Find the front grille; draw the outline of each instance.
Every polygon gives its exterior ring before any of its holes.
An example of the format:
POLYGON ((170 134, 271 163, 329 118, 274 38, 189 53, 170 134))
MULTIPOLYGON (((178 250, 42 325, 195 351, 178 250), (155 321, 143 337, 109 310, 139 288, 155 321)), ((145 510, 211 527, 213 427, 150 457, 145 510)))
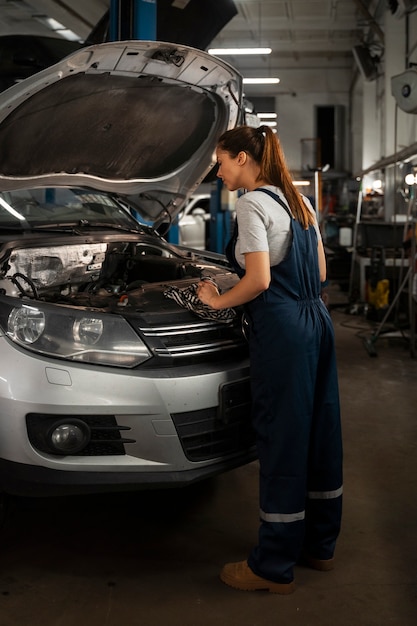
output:
POLYGON ((203 461, 236 454, 246 451, 254 445, 254 433, 251 425, 250 412, 251 405, 248 380, 238 381, 222 388, 219 406, 195 411, 172 414, 172 418, 185 454, 190 461, 203 461))
POLYGON ((237 349, 246 349, 245 341, 239 327, 236 323, 222 323, 206 321, 186 325, 174 326, 164 326, 153 328, 139 328, 149 347, 157 357, 170 357, 176 360, 188 357, 200 356, 204 357, 221 352, 224 354, 237 349))
POLYGON ((134 443, 133 439, 122 438, 121 431, 131 430, 130 428, 118 425, 114 416, 102 415, 72 415, 64 416, 40 414, 28 414, 26 417, 27 428, 29 440, 33 447, 41 452, 57 455, 48 445, 46 435, 56 424, 77 419, 86 423, 91 428, 91 439, 87 446, 79 452, 73 453, 70 456, 92 456, 125 455, 124 443, 134 443))

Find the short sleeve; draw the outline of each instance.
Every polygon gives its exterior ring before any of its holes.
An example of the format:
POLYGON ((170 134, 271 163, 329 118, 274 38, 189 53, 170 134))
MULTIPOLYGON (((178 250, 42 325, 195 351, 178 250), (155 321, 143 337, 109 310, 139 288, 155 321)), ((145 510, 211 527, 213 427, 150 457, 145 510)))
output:
POLYGON ((244 254, 252 252, 269 251, 268 238, 267 233, 269 225, 269 217, 258 203, 243 196, 238 201, 236 207, 236 215, 239 227, 239 250, 240 254, 244 254))

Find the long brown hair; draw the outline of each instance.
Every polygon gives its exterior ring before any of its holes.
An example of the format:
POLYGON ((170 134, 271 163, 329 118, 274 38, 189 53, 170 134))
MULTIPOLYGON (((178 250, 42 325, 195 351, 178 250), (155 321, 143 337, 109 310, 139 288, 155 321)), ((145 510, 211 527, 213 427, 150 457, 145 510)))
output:
POLYGON ((269 184, 280 188, 288 202, 294 216, 306 229, 314 223, 314 216, 305 204, 300 194, 292 182, 292 178, 287 166, 284 154, 277 136, 268 126, 263 125, 256 128, 248 126, 240 126, 223 133, 218 140, 218 147, 222 150, 228 152, 234 159, 242 150, 250 155, 260 168, 258 179, 265 181, 269 184))

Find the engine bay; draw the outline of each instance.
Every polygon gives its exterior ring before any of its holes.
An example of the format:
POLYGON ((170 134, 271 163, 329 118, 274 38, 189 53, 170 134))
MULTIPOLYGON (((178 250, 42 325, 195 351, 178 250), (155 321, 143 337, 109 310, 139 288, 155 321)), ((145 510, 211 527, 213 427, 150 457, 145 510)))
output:
POLYGON ((159 284, 161 289, 168 284, 176 284, 188 279, 199 280, 203 275, 208 276, 229 273, 226 269, 199 259, 195 255, 191 257, 175 255, 170 249, 147 241, 118 241, 113 241, 32 247, 15 248, 1 266, 0 279, 0 294, 10 296, 21 297, 53 303, 106 308, 123 295, 137 290, 144 291, 149 287, 153 289, 159 284))

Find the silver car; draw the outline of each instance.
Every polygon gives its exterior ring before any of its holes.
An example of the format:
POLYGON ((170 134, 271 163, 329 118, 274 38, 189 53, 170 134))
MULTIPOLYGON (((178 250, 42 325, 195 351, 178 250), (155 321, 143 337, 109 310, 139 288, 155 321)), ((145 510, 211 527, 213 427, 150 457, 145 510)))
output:
POLYGON ((166 296, 170 288, 185 290, 203 277, 214 279, 222 291, 230 288, 237 279, 222 255, 171 246, 151 227, 138 224, 131 214, 138 214, 155 224, 172 221, 213 166, 215 145, 219 134, 239 123, 241 112, 241 77, 228 65, 203 52, 183 46, 158 42, 131 41, 101 44, 84 49, 0 94, 0 491, 20 495, 46 495, 185 485, 244 464, 255 458, 249 415, 248 357, 238 312, 229 320, 207 319, 166 296))
POLYGON ((209 193, 195 193, 190 199, 179 217, 179 244, 199 250, 210 250, 210 245, 209 235, 210 231, 210 201, 211 197, 209 193))

